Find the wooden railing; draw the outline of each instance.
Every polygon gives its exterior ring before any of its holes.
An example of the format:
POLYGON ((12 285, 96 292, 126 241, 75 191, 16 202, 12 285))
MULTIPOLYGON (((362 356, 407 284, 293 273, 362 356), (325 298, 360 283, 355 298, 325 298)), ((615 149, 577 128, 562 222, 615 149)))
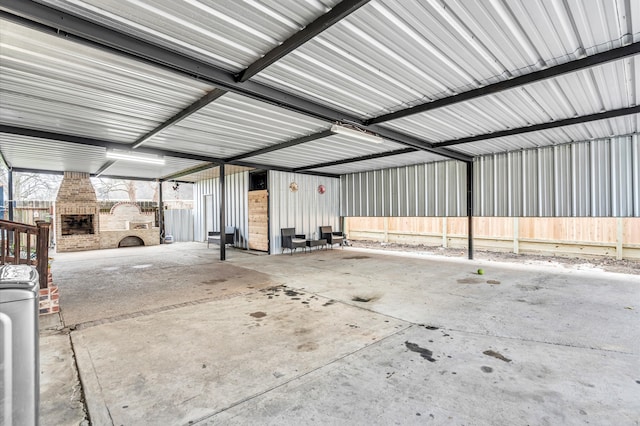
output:
POLYGON ((43 221, 37 221, 35 226, 0 219, 0 264, 26 264, 36 266, 39 276, 40 288, 47 288, 48 278, 48 256, 50 223, 43 221))

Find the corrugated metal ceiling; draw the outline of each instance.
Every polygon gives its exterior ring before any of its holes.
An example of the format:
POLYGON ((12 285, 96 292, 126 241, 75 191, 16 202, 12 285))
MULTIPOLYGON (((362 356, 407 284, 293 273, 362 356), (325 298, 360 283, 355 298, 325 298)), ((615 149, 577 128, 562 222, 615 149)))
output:
MULTIPOLYGON (((639 69, 640 59, 636 58, 622 60, 556 78, 535 83, 526 87, 516 88, 476 99, 405 118, 397 119, 385 124, 385 126, 435 142, 457 139, 471 135, 484 134, 507 129, 597 113, 637 105, 640 83, 640 73, 629 74, 629 69, 639 69)), ((639 131, 635 127, 632 132, 639 131)))
POLYGON ((265 2, 258 0, 205 2, 194 0, 175 1, 171 0, 155 1, 133 0, 124 1, 114 0, 41 0, 41 2, 117 29, 131 35, 184 53, 234 72, 238 72, 305 26, 339 2, 335 0, 318 0, 310 1, 284 0, 265 2))
POLYGON ((26 123, 33 128, 118 142, 131 142, 211 90, 211 86, 147 64, 66 40, 0 19, 1 44, 0 49, 0 88, 2 99, 0 118, 3 124, 20 125, 26 123))
POLYGON ((276 165, 293 168, 296 168, 348 158, 352 158, 406 148, 402 145, 385 140, 380 144, 364 141, 353 140, 347 136, 340 134, 331 136, 297 146, 276 151, 249 158, 250 161, 265 164, 276 165))
MULTIPOLYGON (((355 122, 534 72, 640 41, 640 2, 588 0, 495 0, 465 2, 457 0, 373 0, 257 74, 250 80, 281 90, 280 101, 267 103, 231 92, 150 138, 142 146, 222 159, 265 148, 328 129, 332 122, 295 112, 285 103, 295 96, 352 116, 355 122)), ((169 71, 151 57, 143 61, 74 41, 87 35, 65 38, 2 19, 0 23, 0 125, 23 127, 119 143, 131 144, 216 87, 179 70, 169 71)), ((212 2, 156 0, 40 0, 47 5, 236 74, 340 3, 336 0, 212 2)), ((445 141, 635 106, 640 99, 640 60, 635 56, 380 124, 384 127, 429 143, 445 141)), ((639 132, 640 117, 636 115, 454 146, 453 151, 476 155, 639 132)), ((389 140, 380 146, 362 143, 340 136, 333 136, 246 159, 253 163, 289 169, 405 148, 389 140)), ((100 148, 71 145, 73 149, 59 151, 54 147, 48 165, 33 148, 16 150, 14 137, 2 136, 0 152, 17 167, 97 172, 106 162, 100 160, 100 148)), ((313 171, 339 174, 441 160, 442 156, 423 151, 327 167, 313 171)), ((107 170, 142 177, 160 177, 204 163, 193 160, 177 160, 164 168, 131 168, 118 162, 107 170)))
POLYGON ((229 157, 313 133, 328 128, 326 123, 312 118, 232 93, 227 93, 216 101, 154 137, 144 144, 148 147, 165 148, 222 158, 229 157))
MULTIPOLYGON (((95 174, 105 163, 106 149, 102 147, 82 145, 45 139, 0 133, 0 139, 2 143, 2 156, 7 163, 13 167, 37 170, 60 171, 70 170, 95 174), (21 164, 21 158, 29 158, 28 164, 21 164)), ((104 170, 103 175, 110 176, 134 177, 144 179, 154 179, 175 174, 184 170, 204 165, 204 161, 188 160, 166 156, 164 165, 154 165, 118 160, 104 170)))

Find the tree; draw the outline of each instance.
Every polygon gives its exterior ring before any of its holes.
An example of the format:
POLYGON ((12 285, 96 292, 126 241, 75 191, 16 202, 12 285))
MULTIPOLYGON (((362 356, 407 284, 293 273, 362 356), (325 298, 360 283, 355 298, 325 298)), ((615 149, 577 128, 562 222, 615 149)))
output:
MULTIPOLYGON (((50 201, 54 201, 63 176, 38 173, 19 173, 17 172, 13 174, 13 199, 22 201, 27 200, 50 201)), ((0 164, 0 186, 4 187, 5 193, 5 199, 8 199, 9 192, 8 183, 8 170, 4 165, 0 164)))

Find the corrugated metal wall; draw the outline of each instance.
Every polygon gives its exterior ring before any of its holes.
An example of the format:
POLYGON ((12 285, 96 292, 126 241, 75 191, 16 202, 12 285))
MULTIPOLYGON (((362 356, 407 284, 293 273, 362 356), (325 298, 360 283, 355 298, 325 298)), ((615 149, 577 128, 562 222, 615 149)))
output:
POLYGON ((303 233, 309 238, 317 237, 319 226, 330 225, 335 232, 341 230, 339 205, 340 179, 297 174, 274 171, 270 171, 268 177, 270 221, 270 250, 272 254, 281 253, 281 245, 280 228, 294 227, 297 233, 303 233), (294 192, 289 188, 292 181, 298 184, 298 190, 294 192), (325 194, 320 194, 318 190, 319 185, 324 185, 326 190, 325 194))
POLYGON ((165 235, 172 235, 175 242, 188 242, 193 241, 194 221, 193 222, 194 212, 192 209, 173 209, 164 211, 164 217, 165 235))
MULTIPOLYGON (((248 218, 247 196, 249 185, 249 172, 230 174, 225 178, 226 188, 226 226, 235 226, 237 230, 236 239, 236 247, 247 248, 248 218)), ((219 178, 215 178, 197 182, 194 187, 194 241, 206 241, 206 231, 219 230, 219 208, 220 204, 219 183, 219 178)))
POLYGON ((466 164, 454 161, 446 161, 380 170, 345 175, 341 177, 341 211, 343 216, 459 216, 466 215, 466 164))
MULTIPOLYGON (((474 215, 479 216, 606 217, 640 217, 640 150, 638 146, 638 135, 560 145, 477 157, 474 168, 474 215)), ((462 163, 448 161, 346 175, 341 178, 341 215, 346 216, 466 216, 466 166, 462 163)))

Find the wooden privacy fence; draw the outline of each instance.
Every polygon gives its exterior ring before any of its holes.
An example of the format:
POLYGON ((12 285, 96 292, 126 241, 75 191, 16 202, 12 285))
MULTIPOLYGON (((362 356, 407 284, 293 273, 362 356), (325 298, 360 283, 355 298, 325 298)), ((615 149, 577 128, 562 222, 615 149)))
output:
MULTIPOLYGON (((571 217, 553 218, 531 217, 473 217, 474 243, 476 248, 517 253, 525 253, 567 256, 608 256, 620 259, 640 259, 640 218, 575 218, 571 217)), ((366 240, 396 243, 433 245, 456 248, 467 248, 467 217, 347 217, 344 221, 345 230, 350 240, 366 240)))
POLYGON ((40 289, 47 288, 48 278, 48 247, 50 227, 50 223, 43 221, 37 221, 35 226, 21 223, 4 220, 0 220, 0 264, 26 264, 36 266, 39 276, 40 289))

